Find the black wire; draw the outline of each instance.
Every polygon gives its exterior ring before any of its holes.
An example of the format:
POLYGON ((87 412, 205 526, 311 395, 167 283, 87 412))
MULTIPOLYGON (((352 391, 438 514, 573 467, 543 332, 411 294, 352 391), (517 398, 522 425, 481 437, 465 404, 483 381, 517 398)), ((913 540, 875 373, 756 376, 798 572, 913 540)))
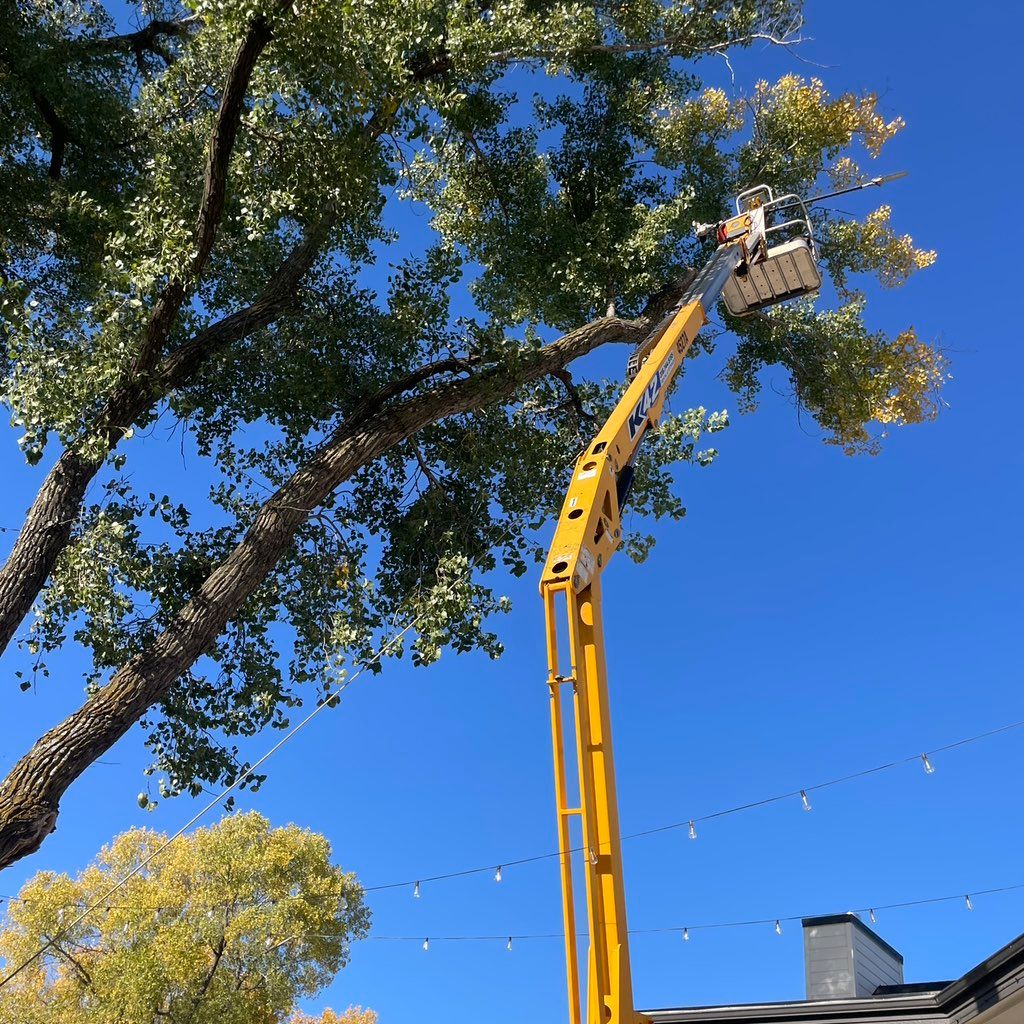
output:
MULTIPOLYGON (((935 754, 950 750, 1024 726, 1022 720, 915 754, 829 780, 669 824, 621 835, 620 842, 689 827, 690 823, 706 822, 775 803, 796 798, 803 792, 815 792, 920 760, 924 754, 935 754)), ((494 871, 497 861, 490 864, 408 880, 365 887, 364 892, 377 892, 494 871)), ((522 858, 499 861, 503 869, 560 857, 560 853, 556 851, 522 858)), ((567 853, 584 852, 586 846, 572 847, 567 853)))
MULTIPOLYGON (((624 841, 686 828, 690 825, 714 820, 749 810, 800 797, 802 793, 816 792, 921 760, 924 756, 938 754, 1023 727, 1022 720, 948 743, 918 754, 911 755, 822 782, 661 826, 621 835, 619 840, 624 841)), ((372 886, 363 887, 362 892, 367 893, 412 887, 426 883, 470 876, 494 871, 499 862, 493 862, 485 865, 372 886)), ((500 861, 500 868, 505 869, 557 858, 562 854, 557 851, 500 861)), ((219 909, 237 905, 233 900, 222 904, 203 905, 198 909, 219 909)), ((266 901, 271 904, 310 897, 301 895, 266 901)), ((0 896, 0 901, 29 903, 33 901, 9 896, 0 896)), ((136 904, 134 908, 160 912, 164 908, 157 906, 140 907, 136 904)), ((580 846, 568 849, 569 854, 584 852, 588 847, 580 846)), ((123 905, 109 904, 112 909, 131 909, 123 905)), ((69 907, 81 904, 64 904, 69 907)))
MULTIPOLYGON (((542 933, 528 933, 461 935, 371 935, 366 938, 371 941, 400 942, 443 942, 498 941, 503 942, 527 940, 560 939, 565 935, 562 931, 542 933)), ((657 934, 761 926, 794 922, 821 915, 804 913, 761 918, 714 922, 707 922, 684 925, 629 929, 629 935, 657 934)), ((861 914, 875 914, 880 911, 909 908, 946 902, 962 901, 972 897, 1001 894, 1024 889, 1024 882, 1004 886, 972 890, 956 894, 861 907, 846 913, 861 914)), ((326 933, 307 933, 300 938, 343 939, 342 935, 326 933)), ((587 933, 578 931, 577 936, 585 937, 587 933)), ((283 945, 289 940, 285 939, 278 945, 283 945)))
MULTIPOLYGON (((773 925, 777 923, 789 923, 823 915, 819 913, 804 913, 770 917, 661 927, 629 929, 629 935, 658 934, 773 925)), ((974 897, 998 894, 1024 889, 1024 882, 1010 885, 949 895, 858 908, 846 913, 869 914, 881 911, 907 908, 953 901, 963 901, 968 896, 974 897)), ((422 942, 428 938, 429 942, 442 941, 497 941, 563 938, 562 932, 491 935, 368 936, 373 941, 411 941, 422 942)), ((578 937, 586 937, 587 932, 577 932, 578 937)))

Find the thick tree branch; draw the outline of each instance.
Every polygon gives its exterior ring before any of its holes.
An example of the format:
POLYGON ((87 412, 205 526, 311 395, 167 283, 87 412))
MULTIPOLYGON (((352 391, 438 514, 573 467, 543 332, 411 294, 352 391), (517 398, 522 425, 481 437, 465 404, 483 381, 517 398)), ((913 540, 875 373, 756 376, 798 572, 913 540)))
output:
POLYGON ((250 306, 231 315, 206 328, 164 358, 154 371, 154 384, 159 395, 164 395, 189 382, 209 356, 271 324, 297 303, 299 286, 321 250, 335 221, 336 212, 333 204, 328 204, 317 218, 306 230, 302 238, 275 273, 261 294, 250 306))
POLYGON ((50 100, 34 87, 29 90, 31 98, 50 131, 51 137, 48 177, 53 180, 59 179, 62 171, 67 142, 77 142, 65 120, 60 116, 50 100))
POLYGON ((202 20, 197 14, 177 20, 155 19, 138 31, 94 39, 83 39, 74 46, 79 52, 90 53, 126 52, 130 53, 151 52, 166 60, 167 54, 160 41, 169 37, 183 37, 202 20))
POLYGON ((252 74, 257 60, 270 41, 272 34, 271 25, 260 15, 249 25, 227 77, 208 143, 202 193, 194 234, 194 252, 186 274, 173 277, 166 285, 155 303, 140 347, 129 375, 134 377, 148 373, 159 358, 190 288, 202 273, 212 248, 225 203, 228 167, 252 74))
POLYGON ((385 396, 404 394, 438 372, 436 363, 378 391, 376 403, 366 403, 360 415, 347 418, 301 468, 263 505, 246 534, 153 643, 116 673, 107 686, 35 744, 0 785, 0 869, 35 850, 55 827, 61 796, 89 765, 113 744, 215 643, 218 636, 288 551, 299 528, 352 474, 426 427, 445 418, 509 400, 526 383, 557 372, 603 343, 620 341, 637 344, 661 318, 659 307, 636 320, 603 317, 524 357, 514 371, 502 366, 483 367, 464 379, 450 380, 394 403, 385 396))
POLYGON ((88 456, 76 445, 65 450, 40 487, 6 563, 0 570, 0 651, 6 648, 67 544, 87 488, 101 467, 105 455, 117 445, 125 431, 172 391, 189 383, 212 356, 278 320, 295 302, 300 283, 323 246, 335 217, 333 205, 324 209, 273 276, 260 296, 248 307, 221 320, 202 331, 169 355, 154 369, 151 382, 129 381, 114 390, 89 432, 103 441, 104 451, 88 456))

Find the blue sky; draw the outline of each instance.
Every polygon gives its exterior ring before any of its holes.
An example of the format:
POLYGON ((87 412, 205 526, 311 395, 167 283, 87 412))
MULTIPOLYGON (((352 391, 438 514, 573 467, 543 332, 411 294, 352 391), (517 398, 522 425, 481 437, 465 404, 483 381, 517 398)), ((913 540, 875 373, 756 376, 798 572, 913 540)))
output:
MULTIPOLYGON (((790 70, 822 76, 832 91, 875 89, 885 115, 905 117, 909 127, 887 149, 882 170, 907 169, 911 176, 887 191, 897 225, 940 254, 936 266, 896 292, 871 291, 871 321, 891 331, 910 323, 944 345, 954 365, 946 409, 936 423, 896 433, 878 458, 849 459, 826 445, 785 399, 766 388, 761 408, 717 438, 721 456, 712 469, 681 474, 689 518, 659 530, 659 544, 642 568, 618 558, 604 579, 622 826, 633 832, 809 785, 1024 718, 1020 671, 1022 453, 1017 391, 1024 374, 1020 329, 1001 275, 1015 265, 1018 231, 1012 182, 1023 157, 1016 117, 1021 9, 1011 3, 842 5, 810 2, 805 55, 829 67, 811 68, 780 52, 754 52, 735 60, 738 80, 790 70)), ((339 860, 370 886, 548 852, 555 844, 541 608, 533 577, 507 584, 515 609, 500 625, 509 651, 501 661, 447 655, 427 673, 399 664, 355 684, 341 705, 277 755, 261 794, 241 800, 281 824, 291 821, 328 834, 339 860)), ((1013 732, 935 757, 935 775, 913 764, 814 795, 811 815, 795 800, 704 824, 695 843, 679 830, 629 842, 624 847, 630 926, 641 929, 846 910, 1024 882, 1024 817, 1017 813, 1023 732, 1013 732)), ((505 942, 394 942, 377 938, 356 946, 351 966, 310 1006, 369 1004, 391 1022, 556 1022, 566 1015, 560 940, 505 942)), ((639 1007, 801 998, 804 993, 799 928, 792 924, 778 937, 770 926, 700 931, 684 946, 678 933, 637 936, 631 949, 639 1007)), ((419 901, 406 887, 373 896, 376 936, 498 935, 557 932, 562 923, 555 861, 507 869, 499 886, 486 874, 426 885, 419 901)), ((172 831, 195 810, 184 798, 146 816, 134 806, 144 757, 134 733, 87 773, 65 800, 59 830, 36 856, 0 874, 0 893, 11 893, 36 869, 77 870, 112 835, 136 823, 172 831)), ((908 981, 956 977, 1024 929, 1024 891, 989 898, 881 913, 877 929, 906 956, 908 981)), ((18 693, 9 654, 0 756, 4 771, 37 735, 82 697, 71 653, 60 677, 28 694, 18 693)), ((0 444, 5 491, 0 526, 16 524, 38 480, 20 461, 13 431, 0 444)), ((735 406, 718 381, 721 357, 694 362, 674 405, 735 406)), ((182 478, 177 442, 147 451, 148 472, 182 478)), ((878 195, 848 199, 844 208, 866 213, 878 195)), ((705 70, 727 85, 725 66, 705 70)))

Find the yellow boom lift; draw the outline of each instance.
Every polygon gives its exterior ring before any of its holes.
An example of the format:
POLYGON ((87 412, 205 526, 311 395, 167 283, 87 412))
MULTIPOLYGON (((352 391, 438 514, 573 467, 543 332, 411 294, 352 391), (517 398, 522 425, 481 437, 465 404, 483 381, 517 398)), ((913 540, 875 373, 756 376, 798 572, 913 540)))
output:
POLYGON ((621 514, 632 484, 634 462, 642 440, 658 423, 670 385, 682 367, 688 350, 720 295, 732 313, 739 315, 817 291, 821 285, 815 242, 806 204, 796 195, 775 196, 768 186, 759 186, 736 197, 736 215, 717 224, 694 226, 699 238, 714 237, 718 248, 679 301, 631 355, 628 373, 630 383, 611 415, 577 462, 540 583, 546 613, 547 648, 570 1024, 583 1024, 573 885, 571 817, 581 818, 588 935, 586 1024, 640 1024, 648 1019, 634 1010, 631 978, 602 621, 600 575, 621 542, 621 514), (562 687, 570 688, 575 724, 578 805, 572 806, 564 739, 562 687), (560 656, 559 624, 566 626, 565 655, 560 656))

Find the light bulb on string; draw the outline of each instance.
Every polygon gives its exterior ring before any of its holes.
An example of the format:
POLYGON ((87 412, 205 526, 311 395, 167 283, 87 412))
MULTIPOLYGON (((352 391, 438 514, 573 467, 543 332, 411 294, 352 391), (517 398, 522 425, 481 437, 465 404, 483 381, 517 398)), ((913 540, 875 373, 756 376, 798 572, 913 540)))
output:
POLYGON ((591 865, 596 866, 598 862, 598 858, 596 853, 591 845, 589 848, 589 861, 591 865))
POLYGON ((688 836, 690 840, 697 840, 697 832, 695 826, 695 822, 691 819, 688 824, 688 836))
POLYGON ((494 876, 494 881, 499 884, 502 880, 502 867, 500 864, 496 869, 494 876))
POLYGON ((781 921, 777 919, 775 922, 775 931, 777 935, 782 935, 783 931, 781 921))
POLYGON ((800 790, 800 795, 802 803, 803 809, 806 813, 812 811, 812 806, 810 802, 806 790, 800 790))
POLYGON ((429 937, 423 939, 422 949, 426 952, 429 951, 429 937))
POLYGON ((968 911, 972 911, 973 907, 971 899, 969 895, 964 895, 965 906, 968 911))
POLYGON ((414 885, 413 894, 413 898, 420 898, 421 894, 420 887, 420 882, 416 881, 414 885))
POLYGON ((683 929, 682 937, 683 941, 689 941, 690 937, 688 927, 683 929))
POLYGON ((926 753, 922 753, 920 756, 924 770, 926 774, 934 774, 935 769, 926 753))
POLYGON ((876 919, 877 920, 875 911, 873 908, 869 910, 869 914, 870 920, 872 924, 876 923, 876 919))
POLYGON ((511 952, 513 948, 513 940, 512 936, 509 936, 507 942, 506 947, 507 951, 511 952))

